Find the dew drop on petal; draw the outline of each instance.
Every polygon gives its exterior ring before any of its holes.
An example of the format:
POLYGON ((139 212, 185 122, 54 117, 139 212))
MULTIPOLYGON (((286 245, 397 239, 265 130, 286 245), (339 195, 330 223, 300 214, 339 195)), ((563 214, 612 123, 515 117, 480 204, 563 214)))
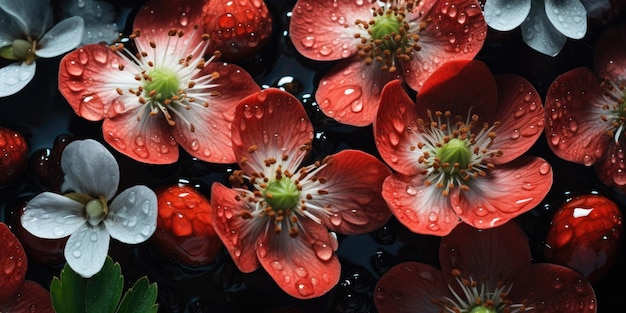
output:
POLYGON ((11 256, 5 260, 3 264, 3 272, 7 275, 11 274, 15 269, 17 264, 15 260, 15 257, 11 256))
POLYGON ((72 256, 76 258, 80 258, 82 256, 82 252, 80 250, 76 249, 77 250, 73 250, 72 255, 72 256))
POLYGON ((284 268, 283 264, 280 261, 276 260, 275 260, 270 263, 270 264, 273 269, 278 271, 282 271, 284 268))
POLYGON ((316 255, 320 260, 325 261, 330 260, 333 255, 333 248, 329 245, 321 241, 315 241, 313 244, 313 249, 316 255))
POLYGON ((545 175, 549 174, 551 170, 551 167, 549 163, 545 162, 544 162, 540 164, 539 169, 540 174, 545 175))
POLYGON ((343 221, 342 217, 338 214, 337 213, 333 213, 329 218, 330 222, 335 226, 337 226, 341 225, 342 221, 343 221))
POLYGON ((296 287, 299 294, 304 297, 310 296, 314 291, 312 286, 311 283, 304 279, 299 279, 296 283, 296 287))
POLYGON ((299 266, 295 268, 294 267, 294 271, 298 277, 305 278, 308 276, 308 272, 304 267, 300 266, 299 266))
POLYGON ((406 193, 412 196, 415 196, 417 194, 417 190, 414 186, 410 185, 407 185, 406 189, 406 193))

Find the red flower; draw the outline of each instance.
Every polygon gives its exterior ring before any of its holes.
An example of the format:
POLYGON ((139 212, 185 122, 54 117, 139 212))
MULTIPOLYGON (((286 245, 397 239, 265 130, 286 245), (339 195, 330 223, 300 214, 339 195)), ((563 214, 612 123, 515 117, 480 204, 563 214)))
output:
POLYGON ((441 271, 430 265, 416 262, 406 262, 393 267, 382 276, 377 284, 374 299, 376 306, 381 313, 391 312, 395 313, 414 312, 430 313, 447 312, 506 312, 517 313, 521 312, 564 313, 568 312, 587 313, 596 312, 597 304, 593 289, 584 276, 567 267, 546 263, 531 263, 531 254, 525 234, 515 223, 510 222, 496 228, 485 230, 478 230, 462 224, 442 239, 439 252, 441 271))
POLYGON ((626 23, 621 26, 607 29, 598 39, 594 51, 594 63, 595 71, 585 67, 576 68, 557 77, 548 90, 545 101, 548 124, 545 131, 550 148, 556 155, 565 160, 589 166, 593 165, 599 178, 607 185, 626 192, 626 159, 624 151, 626 144, 624 132, 626 117, 626 107, 624 102, 626 98, 626 52, 623 48, 626 44, 626 23))
POLYGON ((416 233, 446 235, 461 221, 478 228, 495 227, 535 207, 546 195, 552 184, 551 166, 541 158, 521 155, 531 147, 543 132, 544 114, 539 95, 529 82, 518 76, 504 75, 494 78, 485 64, 479 61, 453 61, 444 65, 430 76, 417 96, 417 106, 409 97, 397 80, 387 84, 383 90, 380 107, 374 126, 375 142, 382 157, 396 172, 384 181, 383 195, 393 213, 403 224, 416 233))
POLYGON ((208 45, 208 35, 200 34, 196 26, 202 24, 202 0, 186 1, 177 0, 161 1, 153 0, 144 5, 137 15, 134 22, 135 32, 130 36, 138 52, 132 53, 120 43, 109 48, 102 45, 90 45, 77 49, 63 58, 60 65, 59 88, 76 113, 86 119, 94 121, 103 120, 103 138, 118 151, 140 162, 159 164, 167 164, 177 161, 179 154, 179 144, 191 155, 207 162, 222 163, 231 163, 235 161, 230 145, 230 125, 236 103, 244 97, 260 89, 248 74, 238 66, 213 61, 214 56, 207 60, 203 59, 208 45))
POLYGON ((290 36, 297 50, 307 58, 324 61, 341 60, 321 80, 315 95, 321 109, 327 115, 343 123, 358 126, 369 125, 374 121, 380 98, 380 91, 387 82, 397 78, 404 80, 413 90, 419 90, 428 76, 447 61, 454 60, 472 59, 482 47, 487 31, 487 27, 478 1, 452 0, 443 1, 435 0, 364 1, 360 0, 299 0, 294 7, 290 24, 290 36))
POLYGON ((356 150, 344 150, 306 167, 299 167, 310 150, 313 133, 313 128, 302 106, 297 99, 288 93, 277 89, 267 89, 244 99, 238 106, 233 124, 233 147, 240 169, 232 175, 231 181, 236 187, 232 189, 215 182, 212 187, 213 225, 241 272, 251 272, 262 266, 285 292, 297 298, 311 298, 323 295, 337 284, 340 274, 340 264, 335 254, 338 244, 336 237, 329 229, 343 234, 361 234, 381 227, 392 216, 380 194, 383 179, 391 173, 383 162, 366 153, 356 150))

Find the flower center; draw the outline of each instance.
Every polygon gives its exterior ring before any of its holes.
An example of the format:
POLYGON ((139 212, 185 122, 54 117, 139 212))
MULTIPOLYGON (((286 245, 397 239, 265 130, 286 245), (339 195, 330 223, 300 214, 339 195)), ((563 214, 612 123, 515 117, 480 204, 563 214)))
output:
POLYGON ((97 226, 101 221, 105 219, 108 213, 108 206, 105 198, 101 196, 97 199, 93 199, 88 202, 85 207, 85 210, 88 223, 93 226, 97 226))
POLYGON ((36 58, 35 52, 37 46, 36 41, 31 42, 26 40, 21 39, 17 39, 13 41, 12 45, 0 48, 0 57, 10 60, 21 61, 28 65, 32 64, 36 58))
POLYGON ((426 23, 422 22, 418 24, 408 22, 406 18, 411 12, 419 1, 409 0, 400 5, 393 4, 397 1, 386 1, 380 6, 372 7, 373 17, 370 21, 358 20, 354 23, 359 27, 368 31, 367 39, 358 32, 353 36, 361 41, 357 46, 359 56, 369 65, 376 61, 381 63, 381 70, 386 71, 393 72, 397 70, 396 60, 408 61, 413 58, 413 52, 422 49, 418 43, 419 39, 418 33, 426 27, 426 23))
POLYGON ((300 193, 295 183, 290 178, 283 177, 283 178, 275 180, 269 183, 264 193, 265 200, 274 211, 285 210, 293 208, 298 203, 299 199, 300 193))
POLYGON ((152 102, 156 102, 164 100, 172 97, 178 94, 180 85, 179 80, 176 73, 166 68, 157 68, 152 71, 149 75, 152 80, 145 81, 144 88, 146 92, 152 100, 152 102))
POLYGON ((440 308, 439 312, 451 312, 486 313, 511 313, 532 312, 535 308, 526 306, 525 301, 521 303, 514 303, 506 298, 513 286, 504 283, 500 281, 494 283, 485 278, 481 282, 475 281, 472 277, 466 278, 463 277, 461 271, 457 269, 453 269, 451 273, 462 292, 457 292, 453 286, 447 285, 452 294, 453 298, 445 296, 437 299, 432 299, 431 303, 440 308))
POLYGON ((491 125, 485 123, 476 131, 479 116, 468 113, 468 117, 465 121, 459 116, 452 117, 452 113, 448 111, 444 113, 438 111, 433 114, 428 109, 429 122, 418 119, 417 124, 423 141, 418 142, 415 146, 410 147, 411 151, 421 152, 417 160, 423 167, 422 174, 429 177, 425 181, 426 186, 433 185, 442 190, 442 195, 447 196, 452 188, 458 187, 465 191, 469 189, 468 183, 471 179, 486 176, 487 169, 494 168, 494 164, 489 162, 489 158, 502 156, 503 152, 498 150, 494 150, 490 148, 497 135, 494 130, 501 123, 495 122, 491 125))
POLYGON ((626 83, 623 82, 618 84, 614 84, 608 81, 603 81, 602 86, 609 98, 614 99, 615 103, 611 105, 607 104, 604 105, 603 109, 610 112, 609 116, 603 115, 599 116, 602 120, 611 124, 611 128, 607 131, 607 135, 613 137, 615 142, 618 143, 621 136, 624 131, 626 119, 626 83))

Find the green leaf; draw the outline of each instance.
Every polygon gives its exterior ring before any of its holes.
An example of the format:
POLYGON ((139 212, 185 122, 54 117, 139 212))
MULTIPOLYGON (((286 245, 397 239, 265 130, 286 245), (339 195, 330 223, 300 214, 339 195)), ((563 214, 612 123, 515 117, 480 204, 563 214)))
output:
POLYGON ((157 294, 157 287, 156 283, 149 284, 148 278, 144 276, 137 280, 133 286, 126 292, 116 313, 157 313, 158 309, 158 305, 156 304, 157 294))
POLYGON ((56 312, 69 313, 86 313, 85 302, 85 288, 86 280, 84 279, 70 268, 68 264, 66 264, 60 273, 60 278, 55 276, 52 281, 50 287, 50 293, 53 307, 56 312))
POLYGON ((124 284, 124 279, 121 273, 121 267, 119 263, 115 263, 108 255, 103 268, 96 274, 87 280, 85 288, 85 305, 87 313, 114 313, 117 306, 121 298, 124 284))

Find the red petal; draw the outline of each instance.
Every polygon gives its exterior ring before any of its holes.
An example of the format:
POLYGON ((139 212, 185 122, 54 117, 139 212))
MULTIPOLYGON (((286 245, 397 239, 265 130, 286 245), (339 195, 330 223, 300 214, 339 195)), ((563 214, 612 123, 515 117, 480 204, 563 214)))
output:
POLYGON ((15 235, 11 231, 5 223, 0 222, 0 264, 2 264, 3 273, 0 276, 0 304, 9 299, 13 298, 15 294, 21 286, 26 274, 28 265, 27 257, 21 244, 15 235))
POLYGON ((231 127, 237 104, 244 98, 259 91, 260 88, 249 74, 242 68, 236 65, 219 62, 210 62, 195 77, 210 75, 216 71, 220 75, 210 83, 218 85, 208 90, 200 90, 200 92, 216 92, 216 96, 211 96, 208 106, 203 108, 195 107, 190 111, 184 112, 187 120, 193 124, 195 129, 191 132, 188 123, 178 122, 173 131, 173 136, 181 146, 191 155, 203 161, 215 163, 233 163, 237 161, 232 150, 231 127))
POLYGON ((139 122, 137 118, 139 113, 131 111, 123 115, 119 115, 111 119, 105 119, 102 125, 104 140, 121 153, 139 162, 153 164, 170 164, 176 162, 179 156, 179 150, 178 145, 174 138, 170 133, 170 127, 161 115, 151 116, 144 114, 142 119, 139 122))
POLYGON ((274 88, 269 88, 247 97, 237 105, 232 130, 233 150, 243 171, 248 174, 262 172, 266 168, 265 161, 273 158, 279 161, 284 160, 284 157, 289 157, 283 163, 282 169, 294 173, 302 161, 299 157, 302 153, 306 153, 309 149, 301 150, 303 146, 309 146, 313 137, 313 127, 301 103, 293 96, 287 92, 274 88), (247 162, 241 162, 244 158, 247 162))
POLYGON ((376 307, 380 313, 403 313, 426 312, 437 312, 438 308, 431 303, 432 299, 440 299, 444 296, 451 296, 445 277, 442 272, 429 265, 416 262, 405 262, 393 267, 383 274, 377 283, 374 295, 374 300, 376 307))
POLYGON ((301 230, 295 238, 290 237, 288 233, 284 232, 277 234, 272 231, 266 232, 259 240, 256 247, 259 260, 264 268, 281 288, 291 296, 302 299, 307 299, 322 296, 333 288, 338 282, 341 270, 341 266, 335 252, 337 245, 336 239, 324 226, 306 218, 300 220, 301 230))
POLYGON ((24 312, 53 313, 55 312, 53 308, 49 291, 34 281, 26 280, 21 284, 20 288, 14 296, 8 301, 3 304, 5 305, 0 305, 0 310, 3 312, 17 312, 15 313, 24 312))
POLYGON ((453 115, 467 116, 471 108, 471 114, 477 114, 481 119, 481 121, 492 122, 495 116, 498 103, 498 99, 497 86, 494 78, 486 64, 481 61, 452 61, 443 65, 427 79, 417 96, 417 104, 433 111, 450 111, 453 115))
POLYGON ((596 42, 594 50, 594 67, 599 76, 615 82, 619 82, 626 81, 626 56, 623 47, 626 47, 626 23, 622 23, 617 26, 606 29, 600 36, 596 42))
MULTIPOLYGON (((441 190, 433 186, 425 186, 421 175, 409 177, 397 174, 393 174, 384 180, 382 194, 388 205, 391 211, 401 223, 415 233, 443 236, 449 233, 460 221, 450 205, 449 196, 445 197, 441 194, 441 190)), ((450 193, 452 194, 459 189, 455 189, 450 193)))
POLYGON ((556 155, 565 160, 587 165, 591 165, 606 152, 606 147, 611 137, 605 133, 612 128, 611 124, 602 120, 601 116, 606 114, 608 116, 611 112, 602 108, 607 104, 598 78, 590 69, 580 67, 567 72, 557 77, 551 85, 546 95, 545 106, 547 124, 545 131, 549 146, 556 155))
MULTIPOLYGON (((422 21, 426 23, 426 28, 418 32, 421 39, 417 42, 421 47, 420 51, 413 53, 413 59, 407 64, 403 62, 402 67, 407 69, 404 76, 408 85, 415 90, 419 90, 431 73, 447 62, 455 60, 469 60, 474 58, 483 46, 487 31, 487 27, 478 1, 456 0, 450 1, 422 0, 416 8, 420 19, 413 22, 418 23, 422 21)), ((411 16, 413 20, 416 16, 411 16)))
POLYGON ((448 235, 442 238, 439 255, 443 275, 450 275, 453 269, 461 270, 464 277, 471 276, 479 281, 483 276, 492 279, 497 279, 507 282, 518 272, 531 265, 531 253, 528 243, 528 239, 521 228, 512 221, 495 228, 479 230, 465 224, 459 225, 448 235))
POLYGON ((400 77, 399 73, 390 73, 386 71, 381 71, 376 64, 366 65, 360 57, 356 56, 349 59, 342 61, 333 67, 321 80, 315 95, 321 110, 328 116, 341 123, 356 126, 365 126, 371 124, 375 119, 381 97, 381 91, 387 82, 400 77))
POLYGON ((328 194, 317 197, 306 203, 312 203, 322 207, 330 206, 331 215, 317 216, 324 220, 324 224, 332 230, 342 234, 360 234, 372 231, 384 225, 392 215, 381 195, 383 180, 392 173, 386 165, 371 155, 358 150, 344 150, 328 158, 326 166, 316 174, 326 180, 321 187, 328 191, 328 194))
POLYGON ((582 275, 569 268, 558 265, 546 263, 541 263, 530 266, 523 271, 519 271, 513 279, 512 288, 506 298, 514 303, 522 303, 524 300, 528 307, 532 306, 536 312, 549 313, 595 313, 598 305, 594 291, 592 287, 582 275))
POLYGON ((240 271, 247 273, 256 270, 259 266, 257 255, 255 247, 257 239, 265 229, 265 221, 258 218, 245 219, 241 217, 241 213, 249 211, 244 203, 235 199, 240 193, 228 188, 219 183, 213 183, 211 193, 212 220, 214 229, 218 235, 240 271))
POLYGON ((501 125, 495 129, 497 136, 494 141, 491 148, 503 151, 503 156, 492 158, 491 162, 498 164, 506 163, 518 157, 528 150, 537 140, 543 134, 545 117, 541 97, 529 81, 521 77, 512 75, 503 75, 495 77, 498 87, 498 111, 496 120, 501 122, 501 125))
POLYGON ((354 33, 365 33, 356 27, 355 20, 369 20, 372 16, 371 9, 371 3, 367 1, 360 2, 352 0, 299 0, 294 6, 289 27, 290 37, 297 50, 305 57, 313 60, 326 61, 344 59, 356 54, 356 45, 360 42, 354 37, 354 33), (344 25, 348 25, 347 29, 344 25))
MULTIPOLYGON (((61 59, 59 70, 59 90, 77 114, 87 120, 96 121, 108 117, 114 117, 122 110, 127 110, 122 106, 127 104, 122 101, 123 97, 117 93, 114 86, 118 85, 122 86, 128 84, 115 81, 121 79, 115 77, 116 71, 120 72, 117 65, 126 63, 105 45, 92 44, 75 50, 69 53, 61 59)), ((134 77, 130 74, 129 81, 134 81, 134 77)))
POLYGON ((491 228, 503 224, 517 216, 532 209, 542 201, 552 186, 553 178, 551 166, 541 158, 529 156, 523 156, 513 161, 500 165, 488 171, 486 177, 479 177, 469 182, 469 191, 463 191, 457 196, 451 194, 451 202, 461 218, 464 222, 481 229, 491 228))
POLYGON ((623 147, 626 145, 626 141, 622 135, 618 146, 613 140, 609 140, 606 147, 603 148, 605 155, 596 162, 594 168, 598 177, 601 179, 604 184, 626 193, 626 159, 624 149, 623 147))
POLYGON ((418 167, 416 162, 411 162, 408 160, 417 160, 418 156, 415 151, 409 149, 416 144, 417 130, 418 128, 416 124, 417 117, 415 105, 403 88, 399 80, 394 80, 385 85, 382 94, 381 101, 376 120, 373 126, 376 146, 381 156, 385 162, 395 170, 404 175, 416 175, 422 170, 418 167))

